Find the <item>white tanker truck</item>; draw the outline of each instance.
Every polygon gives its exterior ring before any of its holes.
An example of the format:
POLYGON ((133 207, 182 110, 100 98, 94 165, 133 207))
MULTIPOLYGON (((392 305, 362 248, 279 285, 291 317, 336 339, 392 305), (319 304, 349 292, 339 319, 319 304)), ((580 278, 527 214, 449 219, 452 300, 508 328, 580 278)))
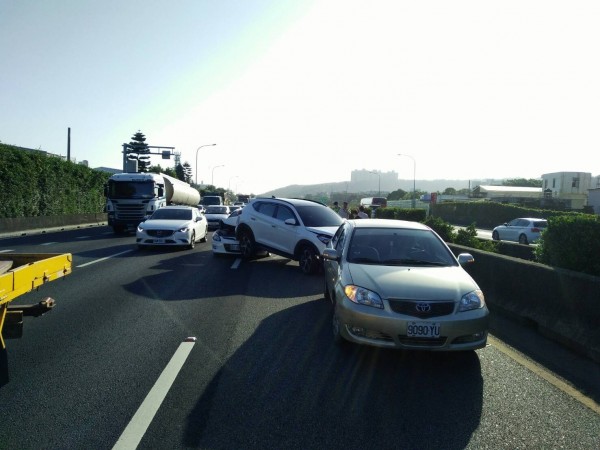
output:
POLYGON ((106 206, 106 211, 108 215, 108 225, 112 227, 115 233, 121 233, 125 231, 133 231, 145 216, 152 214, 155 210, 164 206, 173 204, 195 206, 200 203, 200 193, 188 184, 182 181, 164 174, 146 173, 121 173, 112 175, 105 186, 106 206))

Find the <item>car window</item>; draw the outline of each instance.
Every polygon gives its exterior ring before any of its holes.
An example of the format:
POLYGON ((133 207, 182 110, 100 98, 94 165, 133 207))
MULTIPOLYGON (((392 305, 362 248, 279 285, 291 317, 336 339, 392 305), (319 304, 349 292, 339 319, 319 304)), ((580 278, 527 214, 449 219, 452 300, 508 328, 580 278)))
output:
POLYGON ((533 226, 539 228, 546 228, 547 226, 547 221, 534 221, 533 226))
POLYGON ((344 220, 334 211, 330 208, 323 205, 315 204, 313 205, 305 205, 297 206, 296 209, 304 226, 309 227, 314 227, 339 226, 344 220))
POLYGON ((191 209, 162 209, 162 208, 155 211, 151 218, 151 219, 174 220, 191 220, 192 214, 191 209))
POLYGON ((347 232, 346 227, 341 226, 339 230, 339 233, 337 241, 333 244, 335 249, 339 250, 341 251, 344 247, 345 242, 346 240, 347 232))
POLYGON ((228 210, 227 207, 223 206, 210 206, 206 208, 206 213, 211 214, 226 214, 228 210))
POLYGON ((255 207, 256 210, 261 214, 271 217, 273 217, 274 214, 277 206, 277 204, 270 202, 259 202, 255 207))
POLYGON ((399 228, 361 228, 354 231, 349 247, 348 258, 349 262, 380 262, 384 264, 412 264, 416 262, 446 265, 457 265, 456 261, 451 253, 437 236, 429 230, 419 230, 399 228))
POLYGON ((279 220, 284 221, 291 218, 295 220, 296 218, 292 210, 289 208, 283 205, 278 205, 278 208, 277 208, 275 217, 279 220))

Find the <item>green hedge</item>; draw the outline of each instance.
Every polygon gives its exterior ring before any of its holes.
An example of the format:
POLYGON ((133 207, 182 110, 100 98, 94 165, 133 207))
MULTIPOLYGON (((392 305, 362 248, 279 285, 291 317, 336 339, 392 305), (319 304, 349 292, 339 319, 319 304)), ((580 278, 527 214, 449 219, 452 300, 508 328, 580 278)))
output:
POLYGON ((567 269, 600 277, 600 219, 596 216, 590 216, 564 217, 549 217, 548 222, 548 227, 543 233, 535 252, 537 260, 544 264, 567 269))
POLYGON ((103 211, 105 202, 103 187, 111 174, 91 169, 85 166, 65 161, 58 157, 48 155, 44 152, 24 149, 0 143, 0 184, 2 188, 0 196, 0 218, 10 218, 60 215, 86 213, 98 213, 103 211))

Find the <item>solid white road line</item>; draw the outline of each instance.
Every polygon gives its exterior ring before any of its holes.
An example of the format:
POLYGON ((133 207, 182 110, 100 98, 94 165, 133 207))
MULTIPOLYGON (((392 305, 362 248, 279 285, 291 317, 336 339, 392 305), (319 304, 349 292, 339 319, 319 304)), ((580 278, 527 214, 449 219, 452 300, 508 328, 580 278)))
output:
POLYGON ((114 446, 112 450, 134 450, 139 444, 159 408, 192 349, 195 343, 195 338, 187 338, 178 348, 165 369, 163 371, 153 387, 114 446))
POLYGON ((127 250, 125 251, 96 260, 76 266, 76 268, 80 268, 83 267, 100 262, 105 260, 108 259, 128 253, 134 251, 132 250, 127 250))

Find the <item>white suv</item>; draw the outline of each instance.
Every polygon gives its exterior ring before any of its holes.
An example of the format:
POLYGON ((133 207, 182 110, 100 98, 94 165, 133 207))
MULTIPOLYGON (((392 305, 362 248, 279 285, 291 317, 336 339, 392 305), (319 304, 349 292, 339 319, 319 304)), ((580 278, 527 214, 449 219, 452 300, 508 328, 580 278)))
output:
POLYGON ((265 198, 254 198, 242 209, 236 229, 236 236, 239 242, 242 256, 247 259, 253 257, 259 249, 263 250, 298 261, 301 269, 304 273, 309 274, 317 272, 321 266, 321 255, 326 245, 344 220, 334 211, 322 203, 303 199, 265 198))

